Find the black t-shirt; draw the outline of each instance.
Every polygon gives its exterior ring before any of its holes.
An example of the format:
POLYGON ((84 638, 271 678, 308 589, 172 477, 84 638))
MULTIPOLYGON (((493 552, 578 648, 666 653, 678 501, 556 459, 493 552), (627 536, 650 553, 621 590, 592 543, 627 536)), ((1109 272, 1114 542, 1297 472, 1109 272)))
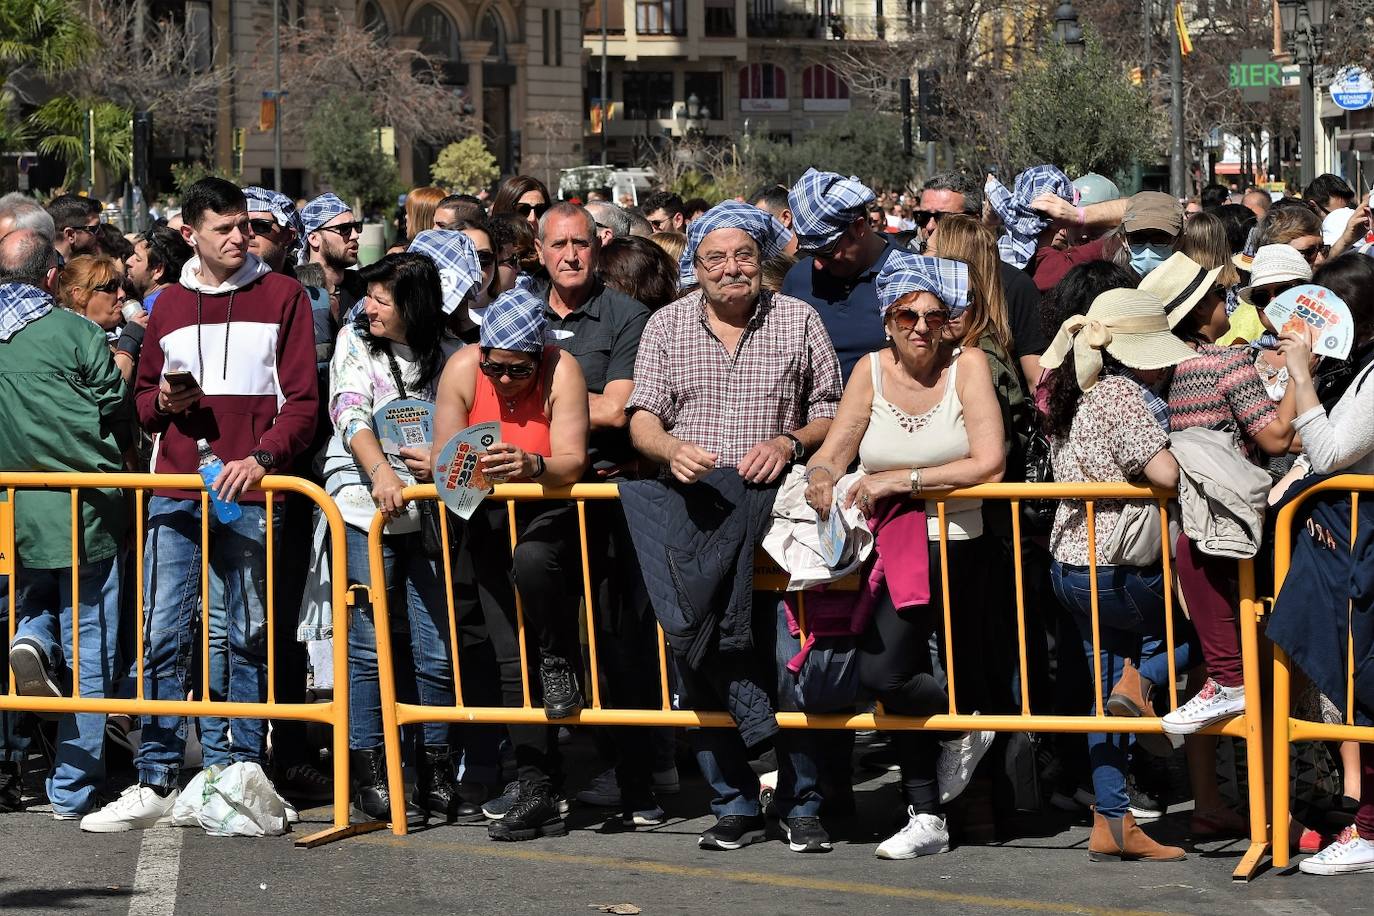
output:
POLYGON ((1016 356, 1040 356, 1047 348, 1049 343, 1041 326, 1040 315, 1040 295, 1031 276, 1005 262, 999 262, 1004 295, 1008 312, 1008 318, 1016 356))

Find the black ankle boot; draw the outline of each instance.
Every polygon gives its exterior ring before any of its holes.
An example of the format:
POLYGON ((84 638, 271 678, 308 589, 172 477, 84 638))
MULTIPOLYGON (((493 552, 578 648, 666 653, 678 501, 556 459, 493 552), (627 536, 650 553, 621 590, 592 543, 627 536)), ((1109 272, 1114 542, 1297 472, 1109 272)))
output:
POLYGON ((384 750, 380 748, 367 750, 354 750, 350 752, 350 764, 355 786, 354 804, 366 817, 376 820, 389 821, 391 816, 390 799, 384 750))
POLYGON ((424 746, 416 765, 416 785, 413 797, 413 804, 426 814, 442 818, 450 823, 457 816, 459 800, 451 751, 448 745, 424 746))
POLYGON ((16 761, 0 761, 0 813, 8 813, 22 810, 22 765, 16 761))

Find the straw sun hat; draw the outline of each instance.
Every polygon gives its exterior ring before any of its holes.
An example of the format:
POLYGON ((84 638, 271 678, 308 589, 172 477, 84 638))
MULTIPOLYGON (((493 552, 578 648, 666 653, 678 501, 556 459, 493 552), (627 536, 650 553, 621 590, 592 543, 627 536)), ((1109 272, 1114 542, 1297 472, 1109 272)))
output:
POLYGON ((1139 285, 1139 289, 1157 296, 1163 303, 1170 329, 1176 327, 1215 285, 1222 268, 1207 270, 1183 253, 1177 251, 1144 278, 1139 285))
POLYGON ((1171 333, 1163 302, 1158 296, 1143 290, 1123 288, 1106 291, 1094 300, 1086 315, 1074 315, 1065 321, 1051 344, 1041 358, 1041 365, 1046 368, 1058 368, 1072 349, 1077 379, 1081 389, 1087 391, 1095 385, 1103 367, 1102 349, 1129 368, 1148 370, 1170 367, 1193 358, 1198 354, 1171 333))

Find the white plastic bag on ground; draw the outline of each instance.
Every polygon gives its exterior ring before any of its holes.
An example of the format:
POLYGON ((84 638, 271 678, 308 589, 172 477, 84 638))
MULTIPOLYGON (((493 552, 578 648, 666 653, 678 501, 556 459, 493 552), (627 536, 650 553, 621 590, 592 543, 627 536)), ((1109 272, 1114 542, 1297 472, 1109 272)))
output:
POLYGON ((280 835, 286 832, 289 822, 287 807, 258 763, 240 762, 223 768, 211 767, 196 775, 179 796, 172 813, 172 823, 178 826, 201 826, 212 836, 244 836, 255 837, 280 835))

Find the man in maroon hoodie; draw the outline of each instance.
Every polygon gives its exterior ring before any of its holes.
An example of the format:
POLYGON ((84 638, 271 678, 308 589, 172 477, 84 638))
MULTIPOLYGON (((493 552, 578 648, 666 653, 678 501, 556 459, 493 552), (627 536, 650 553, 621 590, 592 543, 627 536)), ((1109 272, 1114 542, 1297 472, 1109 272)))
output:
MULTIPOLYGON (((312 318, 308 300, 300 283, 276 273, 247 250, 252 235, 244 196, 238 187, 220 178, 207 178, 193 185, 184 198, 182 234, 197 254, 185 266, 179 283, 165 290, 148 325, 134 392, 141 424, 154 436, 153 472, 191 474, 198 472, 198 440, 204 440, 225 465, 214 485, 219 499, 240 502, 242 516, 227 524, 210 514, 209 558, 202 558, 200 494, 197 490, 159 489, 149 501, 144 567, 147 623, 145 694, 150 699, 182 699, 199 686, 190 665, 200 618, 201 563, 208 559, 212 579, 221 585, 228 632, 228 701, 261 702, 266 694, 266 494, 256 488, 265 474, 288 465, 312 441, 318 402, 312 318)), ((178 716, 145 717, 137 760, 139 784, 81 823, 89 832, 118 832, 152 826, 172 810, 184 751, 186 720, 178 716)), ((265 738, 264 720, 234 719, 229 745, 214 758, 207 747, 205 765, 263 761, 265 738)), ((211 698, 221 699, 219 684, 210 684, 211 698)))

